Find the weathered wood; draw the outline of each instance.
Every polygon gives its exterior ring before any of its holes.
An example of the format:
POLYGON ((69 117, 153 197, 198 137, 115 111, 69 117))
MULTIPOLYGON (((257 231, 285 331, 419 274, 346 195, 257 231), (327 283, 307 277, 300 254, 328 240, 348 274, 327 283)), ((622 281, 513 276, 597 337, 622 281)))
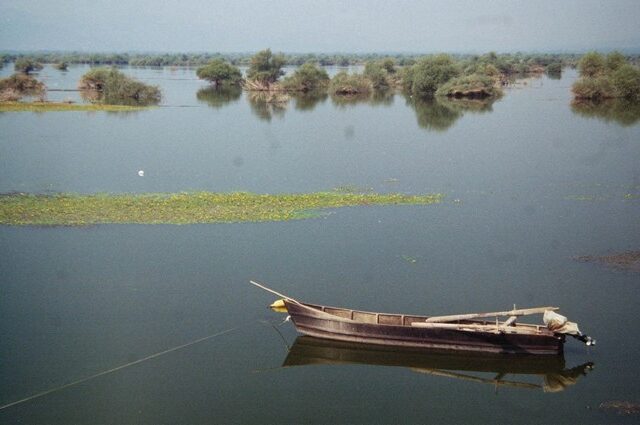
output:
POLYGON ((436 323, 416 322, 412 322, 411 326, 420 328, 441 329, 448 329, 464 331, 469 330, 488 332, 496 333, 501 332, 505 332, 517 334, 525 334, 529 335, 538 333, 535 329, 530 327, 506 326, 502 323, 496 324, 468 324, 436 323))
POLYGON ((517 316, 510 316, 503 324, 503 326, 514 326, 517 319, 517 316))
POLYGON ((250 283, 266 291, 276 295, 284 299, 286 299, 294 302, 298 304, 302 304, 301 303, 294 299, 278 292, 252 280, 250 280, 250 283))
POLYGON ((537 308, 521 309, 516 309, 508 311, 477 313, 453 315, 428 317, 425 321, 429 323, 438 322, 449 322, 461 320, 465 320, 498 316, 520 316, 536 314, 542 314, 548 310, 558 310, 560 307, 535 307, 537 308))

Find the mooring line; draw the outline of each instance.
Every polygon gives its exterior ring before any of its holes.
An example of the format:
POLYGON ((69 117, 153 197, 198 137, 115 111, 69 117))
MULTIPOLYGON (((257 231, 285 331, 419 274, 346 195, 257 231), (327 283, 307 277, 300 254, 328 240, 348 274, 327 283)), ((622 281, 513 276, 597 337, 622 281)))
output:
POLYGON ((0 406, 0 410, 2 410, 53 393, 79 384, 126 368, 161 356, 199 343, 234 331, 242 326, 237 326, 232 328, 204 337, 195 340, 148 356, 95 374, 66 384, 52 389, 47 390, 8 404, 0 406))

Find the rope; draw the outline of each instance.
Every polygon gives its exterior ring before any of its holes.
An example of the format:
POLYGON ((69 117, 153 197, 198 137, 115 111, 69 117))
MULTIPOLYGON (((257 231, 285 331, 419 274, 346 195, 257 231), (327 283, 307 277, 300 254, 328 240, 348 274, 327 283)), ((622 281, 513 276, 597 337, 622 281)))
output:
POLYGON ((1 410, 39 398, 44 396, 88 381, 126 368, 161 356, 199 343, 234 331, 242 326, 238 326, 208 336, 197 339, 188 343, 177 346, 142 358, 92 375, 66 384, 61 386, 50 389, 16 401, 0 406, 0 410, 1 410))

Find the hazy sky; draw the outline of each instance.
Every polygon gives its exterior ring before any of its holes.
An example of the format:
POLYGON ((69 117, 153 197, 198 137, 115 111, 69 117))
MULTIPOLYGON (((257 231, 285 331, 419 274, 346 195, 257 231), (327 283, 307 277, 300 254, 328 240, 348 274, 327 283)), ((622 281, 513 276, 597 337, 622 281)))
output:
POLYGON ((445 52, 574 51, 615 48, 640 51, 640 0, 497 0, 493 1, 417 0, 344 0, 267 0, 182 0, 178 1, 144 0, 0 0, 0 50, 160 51, 250 52, 269 47, 276 51, 295 52, 445 52))

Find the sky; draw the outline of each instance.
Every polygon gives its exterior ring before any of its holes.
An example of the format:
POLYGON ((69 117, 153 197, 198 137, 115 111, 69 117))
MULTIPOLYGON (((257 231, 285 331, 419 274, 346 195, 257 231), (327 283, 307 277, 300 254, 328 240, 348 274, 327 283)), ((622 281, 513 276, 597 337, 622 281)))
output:
POLYGON ((617 49, 640 52, 640 0, 458 0, 321 0, 225 0, 0 0, 0 50, 33 51, 38 50, 111 52, 254 52, 268 47, 277 52, 396 52, 419 53, 448 52, 452 53, 513 52, 576 52, 617 49))

